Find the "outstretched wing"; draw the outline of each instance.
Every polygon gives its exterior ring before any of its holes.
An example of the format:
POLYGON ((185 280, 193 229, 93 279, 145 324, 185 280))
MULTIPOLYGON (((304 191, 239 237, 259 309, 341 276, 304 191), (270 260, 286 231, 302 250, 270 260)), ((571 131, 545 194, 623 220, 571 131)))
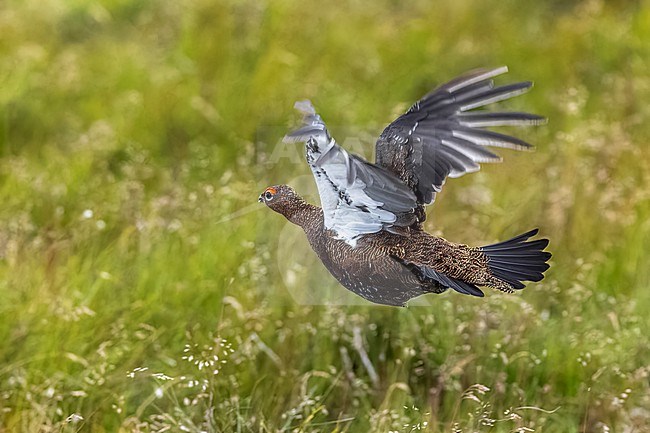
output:
POLYGON ((456 177, 479 170, 479 163, 500 162, 502 158, 488 150, 486 146, 524 150, 532 146, 521 139, 484 129, 492 126, 515 125, 535 125, 545 122, 544 118, 536 115, 518 112, 493 112, 475 109, 525 93, 532 87, 532 82, 523 82, 495 87, 492 78, 507 72, 507 66, 491 70, 477 70, 440 86, 417 102, 405 113, 384 129, 376 144, 376 164, 388 169, 409 186, 415 194, 419 205, 418 212, 421 222, 425 217, 423 206, 434 201, 436 193, 440 191, 447 177, 456 177))
POLYGON ((300 101, 294 105, 303 115, 303 126, 285 137, 286 142, 305 142, 307 159, 315 178, 324 214, 325 227, 336 232, 338 238, 344 240, 354 246, 358 237, 364 234, 377 232, 383 229, 398 232, 400 227, 407 227, 416 220, 413 211, 417 204, 415 195, 409 187, 387 170, 370 163, 358 156, 350 154, 340 147, 330 135, 324 123, 309 101, 300 101))

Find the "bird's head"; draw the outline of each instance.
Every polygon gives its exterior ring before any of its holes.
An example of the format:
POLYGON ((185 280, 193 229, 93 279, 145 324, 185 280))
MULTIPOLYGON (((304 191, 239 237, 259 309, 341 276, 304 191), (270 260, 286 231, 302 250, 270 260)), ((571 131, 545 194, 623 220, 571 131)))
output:
POLYGON ((293 188, 287 185, 277 185, 266 188, 259 197, 258 201, 263 203, 273 210, 288 217, 291 213, 299 207, 303 202, 302 198, 297 194, 293 188))

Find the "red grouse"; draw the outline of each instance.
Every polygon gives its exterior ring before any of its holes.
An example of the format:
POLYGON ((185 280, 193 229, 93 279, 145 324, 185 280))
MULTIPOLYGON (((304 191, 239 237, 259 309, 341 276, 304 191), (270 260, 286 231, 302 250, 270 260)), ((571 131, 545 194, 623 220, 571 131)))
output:
POLYGON ((442 293, 448 288, 467 295, 484 296, 478 286, 487 286, 509 293, 525 287, 524 281, 540 281, 548 267, 547 239, 528 240, 539 232, 535 229, 501 243, 480 247, 470 247, 430 235, 421 228, 426 218, 424 206, 432 203, 448 177, 454 178, 480 169, 479 163, 498 162, 502 159, 486 148, 490 146, 522 150, 532 147, 521 139, 484 129, 491 126, 514 125, 537 125, 545 120, 540 116, 518 112, 494 112, 475 109, 522 94, 531 88, 532 83, 524 82, 495 87, 492 78, 508 71, 505 66, 494 70, 478 70, 444 84, 425 96, 385 129, 376 143, 376 160, 373 164, 356 155, 350 154, 336 144, 309 101, 298 102, 295 107, 304 114, 303 127, 285 137, 291 142, 305 142, 307 161, 315 177, 322 207, 306 203, 289 185, 269 186, 258 199, 304 230, 311 246, 333 276, 344 286, 361 297, 379 304, 402 306, 410 299, 428 293, 442 293))

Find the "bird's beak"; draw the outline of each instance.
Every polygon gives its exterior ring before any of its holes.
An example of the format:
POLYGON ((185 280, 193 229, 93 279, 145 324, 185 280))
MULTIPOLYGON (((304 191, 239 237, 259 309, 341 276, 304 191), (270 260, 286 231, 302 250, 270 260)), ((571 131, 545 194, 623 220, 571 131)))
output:
POLYGON ((264 203, 264 199, 262 194, 261 193, 258 199, 258 202, 262 203, 263 201, 264 203))

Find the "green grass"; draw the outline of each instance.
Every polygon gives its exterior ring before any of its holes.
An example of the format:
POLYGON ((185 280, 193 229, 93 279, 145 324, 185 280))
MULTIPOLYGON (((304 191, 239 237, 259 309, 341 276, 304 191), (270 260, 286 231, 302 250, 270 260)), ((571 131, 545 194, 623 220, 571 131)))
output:
POLYGON ((647 431, 650 427, 650 246, 650 5, 644 1, 525 2, 353 1, 325 6, 309 1, 7 1, 0 5, 0 349, 0 432, 146 432, 165 431, 362 432, 366 431, 551 432, 647 431), (310 97, 339 140, 371 157, 373 135, 409 104, 437 84, 471 68, 509 65, 508 80, 533 79, 536 88, 507 105, 549 116, 548 126, 516 132, 539 146, 535 153, 501 152, 505 163, 450 182, 429 212, 427 229, 451 240, 477 245, 514 235, 536 226, 551 240, 552 266, 545 280, 514 296, 492 293, 478 300, 450 293, 428 296, 409 309, 356 305, 306 305, 305 301, 326 298, 341 303, 357 302, 318 263, 298 229, 255 202, 267 185, 290 182, 314 201, 314 190, 299 149, 275 147, 294 122, 293 101, 310 97))

